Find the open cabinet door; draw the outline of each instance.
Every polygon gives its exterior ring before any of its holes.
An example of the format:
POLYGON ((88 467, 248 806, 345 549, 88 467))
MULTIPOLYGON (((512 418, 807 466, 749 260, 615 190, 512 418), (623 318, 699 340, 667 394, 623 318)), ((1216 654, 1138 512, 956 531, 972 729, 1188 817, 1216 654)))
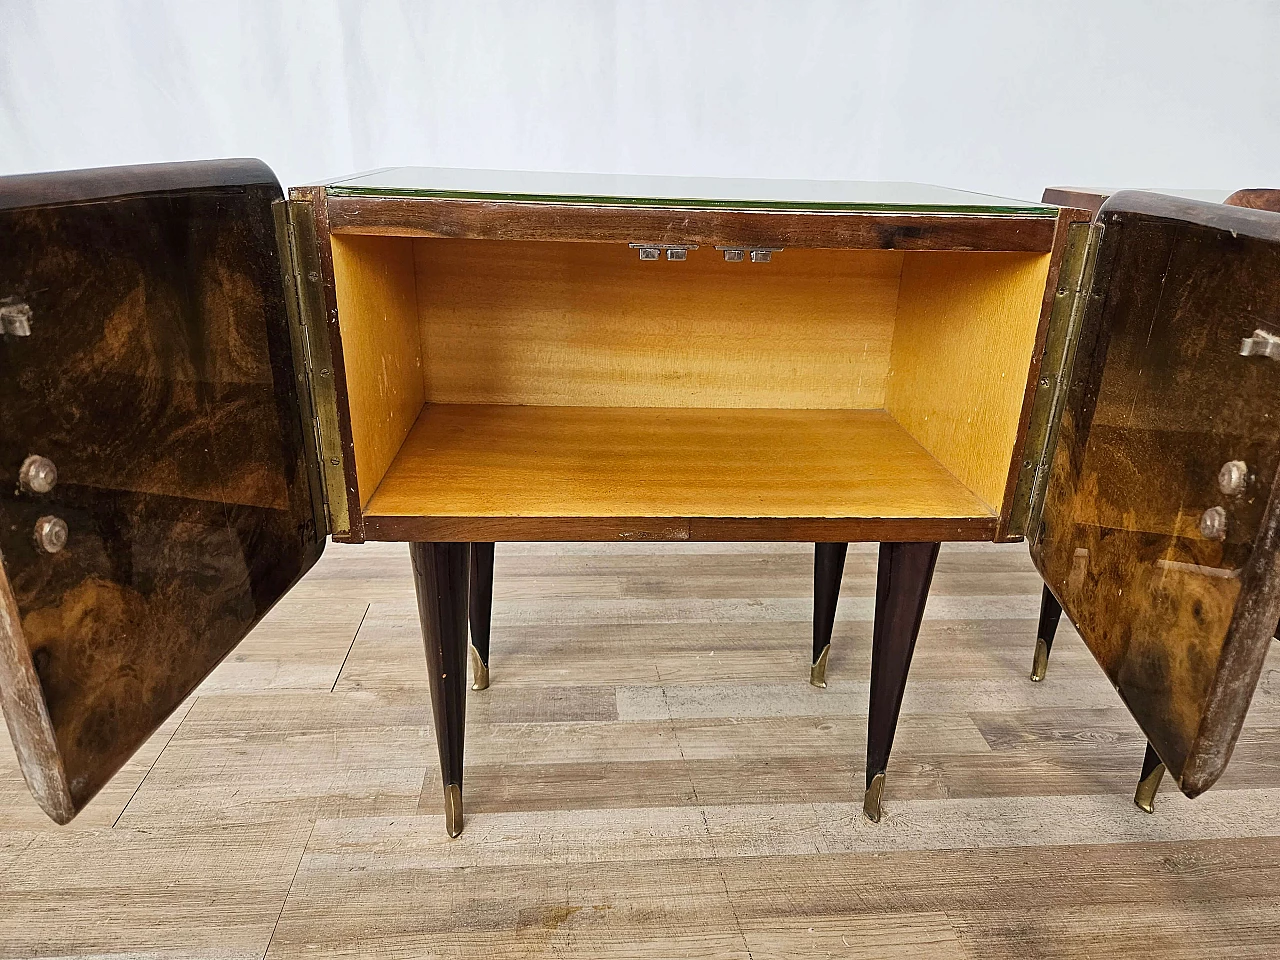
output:
POLYGON ((1192 797, 1213 785, 1228 763, 1280 616, 1278 467, 1280 463, 1280 339, 1280 281, 1280 214, 1127 191, 1112 196, 1097 214, 1102 230, 1039 523, 1032 527, 1031 553, 1041 573, 1184 793, 1192 797))
POLYGON ((60 824, 69 821, 319 556, 325 540, 324 515, 294 343, 273 209, 282 192, 270 170, 257 161, 225 161, 0 178, 0 700, 24 775, 41 808, 60 824))

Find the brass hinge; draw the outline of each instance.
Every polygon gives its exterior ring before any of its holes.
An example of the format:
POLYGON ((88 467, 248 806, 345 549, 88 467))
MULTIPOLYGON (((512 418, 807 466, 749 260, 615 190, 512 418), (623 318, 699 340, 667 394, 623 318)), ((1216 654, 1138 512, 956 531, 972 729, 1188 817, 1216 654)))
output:
POLYGON ((1010 536, 1025 536, 1034 531, 1042 508, 1062 411, 1068 391, 1083 314, 1092 282, 1093 268, 1103 227, 1097 223, 1076 223, 1069 226, 1034 397, 1009 527, 1010 536))
POLYGON ((273 204, 284 272, 296 374, 304 417, 312 425, 307 439, 315 468, 314 485, 320 500, 318 513, 329 533, 346 534, 350 527, 342 449, 338 425, 335 378, 320 270, 319 251, 315 234, 313 204, 308 201, 279 200, 273 204))

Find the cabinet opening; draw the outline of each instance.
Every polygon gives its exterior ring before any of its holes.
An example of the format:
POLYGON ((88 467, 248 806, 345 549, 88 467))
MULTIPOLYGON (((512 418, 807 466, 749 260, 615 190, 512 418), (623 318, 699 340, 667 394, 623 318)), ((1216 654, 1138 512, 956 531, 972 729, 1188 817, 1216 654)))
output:
POLYGON ((1018 430, 1050 259, 1047 253, 785 249, 766 263, 730 262, 711 246, 689 251, 685 261, 645 261, 622 243, 505 241, 335 234, 332 241, 341 341, 360 503, 366 516, 991 518, 1002 506, 1018 430))

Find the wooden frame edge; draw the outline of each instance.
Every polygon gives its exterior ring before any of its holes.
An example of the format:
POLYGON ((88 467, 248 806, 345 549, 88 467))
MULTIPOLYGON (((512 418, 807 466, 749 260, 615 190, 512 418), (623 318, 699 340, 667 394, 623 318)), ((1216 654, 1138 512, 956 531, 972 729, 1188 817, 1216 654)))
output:
POLYGON ((824 542, 879 542, 990 541, 995 535, 998 517, 950 518, 788 518, 694 517, 432 517, 369 515, 365 517, 366 540, 405 542, 444 541, 586 541, 739 542, 762 541, 824 542))
POLYGON ((1258 536, 1249 559, 1242 570, 1240 590, 1202 717, 1181 770, 1170 770, 1184 795, 1193 798, 1211 787, 1226 770, 1255 693, 1280 619, 1280 472, 1273 482, 1258 536))
POLYGON ((311 201, 315 219, 315 234, 319 252, 321 278, 332 358, 334 383, 348 506, 349 530, 345 536, 334 536, 337 542, 363 542, 365 538, 363 514, 358 489, 345 366, 337 305, 329 221, 328 198, 323 187, 291 188, 290 198, 311 201))
POLYGON ((0 557, 0 703, 24 779, 39 806, 57 824, 67 824, 77 814, 46 702, 22 628, 20 613, 3 562, 0 557))
POLYGON ((694 243, 704 245, 723 245, 912 250, 959 250, 997 252, 1051 252, 1057 219, 1044 216, 954 214, 711 209, 641 207, 428 198, 326 196, 327 228, 333 232, 444 238, 602 242, 694 243))
POLYGON ((1049 269, 1046 278, 1035 342, 1027 376, 1017 433, 1011 457, 999 514, 999 521, 993 539, 998 542, 1015 541, 1022 538, 1023 534, 1011 534, 1009 528, 1027 437, 1037 385, 1042 363, 1062 264, 1067 246, 1067 240, 1070 226, 1076 223, 1089 223, 1094 215, 1085 209, 1064 207, 1060 210, 1056 225, 1049 269))

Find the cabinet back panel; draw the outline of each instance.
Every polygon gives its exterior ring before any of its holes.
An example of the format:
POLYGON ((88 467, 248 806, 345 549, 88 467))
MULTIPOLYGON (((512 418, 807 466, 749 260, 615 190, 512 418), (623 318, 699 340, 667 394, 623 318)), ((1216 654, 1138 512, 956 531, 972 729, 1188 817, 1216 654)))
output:
POLYGON ((332 235, 334 276, 358 487, 361 507, 368 503, 416 419, 424 403, 422 345, 417 323, 412 241, 404 238, 356 235, 332 235))
POLYGON ((1013 448, 1016 441, 1050 259, 1048 254, 949 252, 905 253, 886 399, 887 410, 957 478, 997 511, 1003 501, 1013 448))
POLYGON ((426 399, 431 402, 606 406, 773 408, 882 408, 903 254, 896 251, 787 249, 767 263, 727 263, 714 247, 691 251, 686 262, 640 261, 637 251, 621 244, 421 239, 414 242, 426 399))

